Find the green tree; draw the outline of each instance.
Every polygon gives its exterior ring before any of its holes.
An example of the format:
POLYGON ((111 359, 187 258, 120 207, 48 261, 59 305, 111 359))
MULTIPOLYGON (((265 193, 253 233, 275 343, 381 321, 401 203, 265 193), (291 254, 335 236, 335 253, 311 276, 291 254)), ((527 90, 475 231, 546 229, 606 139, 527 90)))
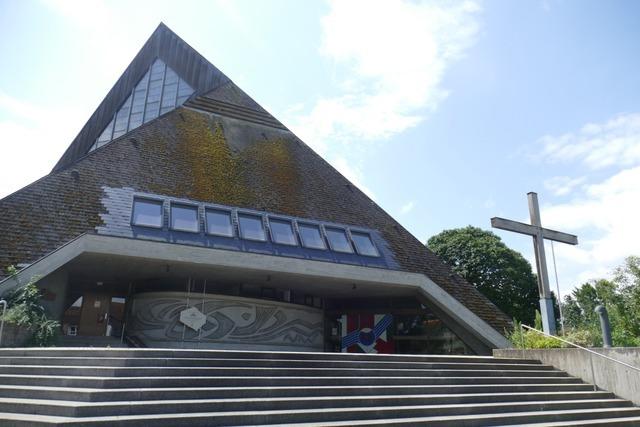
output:
POLYGON ((603 304, 607 309, 611 326, 613 343, 616 346, 640 346, 640 258, 632 256, 626 259, 624 264, 616 269, 611 280, 601 279, 585 283, 573 290, 571 295, 564 296, 563 307, 566 326, 575 331, 584 331, 594 337, 592 345, 601 345, 602 341, 598 315, 594 312, 596 305, 603 304))
POLYGON ((640 342, 640 257, 636 256, 631 256, 626 258, 625 263, 614 271, 614 275, 613 282, 618 285, 618 290, 622 304, 622 311, 619 313, 623 327, 640 342))
POLYGON ((472 284, 507 315, 529 325, 533 324, 539 301, 537 282, 529 263, 521 254, 507 247, 498 236, 491 232, 474 227, 468 227, 444 231, 430 238, 427 243, 428 248, 436 254, 454 270, 472 284))

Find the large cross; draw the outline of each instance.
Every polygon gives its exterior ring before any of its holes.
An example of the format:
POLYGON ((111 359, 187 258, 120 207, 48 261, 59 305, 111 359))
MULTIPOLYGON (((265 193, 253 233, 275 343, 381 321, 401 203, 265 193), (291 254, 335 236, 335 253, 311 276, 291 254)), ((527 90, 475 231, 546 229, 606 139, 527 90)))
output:
POLYGON ((497 217, 491 218, 491 223, 492 227, 528 235, 533 237, 534 248, 537 267, 538 285, 540 297, 540 306, 544 332, 552 335, 556 335, 556 328, 554 310, 552 298, 549 283, 544 244, 544 239, 556 241, 573 245, 577 245, 578 241, 577 236, 544 228, 542 227, 541 222, 537 195, 534 191, 528 194, 528 200, 531 224, 527 224, 497 217))

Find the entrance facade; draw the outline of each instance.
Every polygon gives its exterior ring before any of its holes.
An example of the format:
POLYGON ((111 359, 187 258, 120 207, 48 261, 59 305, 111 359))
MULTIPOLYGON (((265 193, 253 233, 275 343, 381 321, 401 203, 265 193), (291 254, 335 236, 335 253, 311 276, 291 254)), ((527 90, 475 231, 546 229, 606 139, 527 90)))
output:
POLYGON ((68 300, 68 305, 61 318, 61 331, 62 335, 70 337, 78 336, 91 337, 108 336, 121 338, 125 324, 126 294, 119 290, 119 286, 111 287, 107 286, 106 288, 97 290, 81 289, 74 291, 68 300))

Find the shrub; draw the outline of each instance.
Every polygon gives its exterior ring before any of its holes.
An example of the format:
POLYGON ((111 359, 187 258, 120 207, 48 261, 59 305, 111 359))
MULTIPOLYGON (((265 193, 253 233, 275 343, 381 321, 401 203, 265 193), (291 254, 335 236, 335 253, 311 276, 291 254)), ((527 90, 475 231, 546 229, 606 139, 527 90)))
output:
POLYGON ((10 292, 6 299, 8 307, 4 317, 5 322, 14 324, 28 329, 33 333, 29 344, 42 347, 52 345, 55 341, 59 332, 60 326, 59 322, 48 318, 44 308, 40 302, 41 293, 35 284, 33 280, 26 285, 10 292))
MULTIPOLYGON (((520 323, 514 320, 514 329, 508 336, 509 339, 516 348, 523 348, 523 342, 525 349, 571 348, 572 346, 552 337, 549 337, 532 330, 522 329, 520 323)), ((600 345, 601 341, 598 331, 586 329, 569 329, 564 336, 561 336, 563 339, 583 347, 592 347, 600 345)), ((541 330, 540 325, 536 325, 536 329, 541 330)))

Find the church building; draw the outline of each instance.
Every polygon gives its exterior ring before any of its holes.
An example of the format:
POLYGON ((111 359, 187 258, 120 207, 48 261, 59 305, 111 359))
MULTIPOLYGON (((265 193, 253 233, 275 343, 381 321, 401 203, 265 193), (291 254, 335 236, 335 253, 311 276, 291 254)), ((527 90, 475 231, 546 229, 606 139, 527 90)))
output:
MULTIPOLYGON (((0 296, 35 279, 50 317, 59 320, 64 343, 98 336, 136 347, 391 353, 489 354, 491 349, 510 346, 505 336, 511 320, 472 286, 450 269, 407 230, 164 24, 160 24, 77 135, 49 174, 0 200, 0 296), (15 266, 19 272, 10 276, 5 268, 15 266)), ((27 167, 29 159, 15 159, 27 167)))

